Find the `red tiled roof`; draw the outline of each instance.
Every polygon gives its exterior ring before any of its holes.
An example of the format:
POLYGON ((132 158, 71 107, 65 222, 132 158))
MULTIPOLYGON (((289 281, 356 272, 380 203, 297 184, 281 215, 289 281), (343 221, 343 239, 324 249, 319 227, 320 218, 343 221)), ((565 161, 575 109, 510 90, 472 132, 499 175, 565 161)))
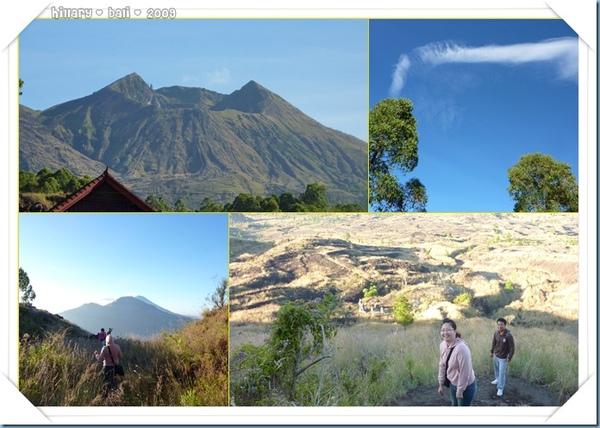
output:
POLYGON ((110 175, 107 168, 101 175, 67 197, 60 203, 51 208, 49 212, 153 212, 155 210, 135 195, 110 175))

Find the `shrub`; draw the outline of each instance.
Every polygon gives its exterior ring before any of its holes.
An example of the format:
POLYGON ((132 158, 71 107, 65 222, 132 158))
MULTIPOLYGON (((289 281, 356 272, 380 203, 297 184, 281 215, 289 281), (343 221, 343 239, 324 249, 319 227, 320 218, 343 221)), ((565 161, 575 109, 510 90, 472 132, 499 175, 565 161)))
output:
POLYGON ((409 302, 404 294, 399 295, 394 304, 393 311, 394 319, 400 324, 406 328, 406 326, 412 324, 414 321, 414 316, 411 309, 409 302))
POLYGON ((378 296, 378 290, 376 286, 374 285, 372 285, 368 288, 364 288, 363 290, 363 294, 365 298, 378 296))
POLYGON ((236 401, 236 405, 268 405, 281 404, 294 401, 296 384, 300 375, 321 361, 332 356, 328 341, 336 335, 334 320, 342 302, 330 294, 321 300, 308 302, 300 300, 285 303, 280 309, 271 328, 268 344, 259 346, 245 345, 236 351, 232 360, 231 391, 236 401))
POLYGON ((470 306, 471 303, 473 299, 473 297, 470 293, 466 292, 457 296, 452 302, 459 305, 470 306))

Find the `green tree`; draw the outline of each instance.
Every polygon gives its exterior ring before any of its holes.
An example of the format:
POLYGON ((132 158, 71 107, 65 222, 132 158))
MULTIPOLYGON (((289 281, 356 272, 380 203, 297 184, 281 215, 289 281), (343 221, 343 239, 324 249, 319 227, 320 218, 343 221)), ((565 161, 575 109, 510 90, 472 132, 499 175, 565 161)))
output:
POLYGON ((35 173, 24 171, 19 171, 19 190, 26 192, 32 192, 38 189, 38 179, 35 173))
POLYGON ((365 208, 361 205, 357 203, 353 203, 347 204, 338 203, 332 208, 333 212, 366 212, 365 208))
POLYGON ((20 78, 19 79, 19 95, 22 95, 22 89, 24 85, 24 81, 20 78))
POLYGON ((176 202, 174 208, 176 213, 177 212, 189 212, 190 210, 183 199, 179 198, 176 202))
POLYGON ((308 369, 324 359, 332 357, 327 341, 335 335, 337 330, 333 321, 334 317, 341 305, 340 300, 329 293, 322 299, 311 301, 298 300, 284 304, 280 309, 272 326, 269 346, 272 350, 274 359, 280 367, 280 375, 277 380, 288 393, 290 400, 294 400, 295 387, 298 376, 308 369))
POLYGON ((508 191, 512 199, 516 201, 514 208, 514 212, 578 212, 578 188, 575 177, 572 172, 569 164, 557 161, 552 156, 539 153, 533 153, 522 156, 518 162, 508 170, 509 185, 508 191))
POLYGON ((224 212, 224 208, 223 205, 215 203, 211 198, 207 197, 205 198, 204 198, 199 209, 197 210, 200 212, 224 212))
POLYGON ((63 187, 63 191, 66 193, 72 193, 84 186, 86 184, 83 179, 78 179, 77 177, 73 176, 63 187))
POLYGON ((50 168, 46 167, 44 167, 37 173, 37 177, 38 181, 40 184, 48 178, 53 176, 53 174, 50 168))
POLYGON ((301 202, 306 206, 309 211, 316 212, 323 212, 327 211, 328 205, 328 201, 326 197, 326 186, 321 184, 316 183, 308 184, 305 191, 300 197, 301 202))
POLYGON ((341 301, 330 293, 323 298, 311 301, 288 301, 281 306, 271 327, 268 344, 259 346, 247 344, 237 349, 232 359, 231 378, 231 391, 238 405, 273 405, 272 397, 276 397, 276 403, 281 404, 280 396, 285 396, 287 400, 294 402, 296 383, 300 375, 326 358, 331 358, 333 348, 330 342, 337 332, 334 320, 341 306, 341 301))
POLYGON ((262 200, 260 206, 261 213, 262 212, 281 212, 281 210, 279 206, 277 197, 273 195, 268 198, 262 200))
POLYGON ((227 211, 232 212, 260 212, 260 203, 254 195, 245 193, 242 193, 237 196, 227 209, 227 211))
POLYGON ((299 203, 299 200, 290 193, 289 192, 285 192, 280 195, 279 200, 279 205, 282 212, 293 212, 293 208, 295 204, 299 203))
POLYGON ((69 187, 69 183, 72 183, 72 179, 75 178, 71 171, 66 168, 61 168, 54 172, 52 175, 58 184, 60 189, 64 191, 69 187))
POLYGON ((27 273, 21 268, 19 268, 19 289, 21 293, 21 299, 22 303, 29 304, 36 298, 36 294, 34 291, 27 273))
POLYGON ((58 181, 52 176, 45 178, 41 184, 41 191, 46 194, 59 193, 61 189, 61 187, 58 181))
POLYGON ((426 187, 415 177, 403 184, 398 181, 398 174, 404 175, 414 170, 418 163, 418 141, 417 122, 412 113, 413 107, 412 102, 406 99, 393 99, 389 98, 381 101, 370 110, 369 117, 369 193, 370 203, 374 211, 389 211, 400 212, 413 211, 424 212, 427 201, 426 187))
POLYGON ((393 311, 394 319, 406 329, 406 327, 414 322, 414 316, 412 312, 411 307, 406 296, 402 294, 397 297, 397 298, 394 304, 393 311))
POLYGON ((69 170, 65 168, 59 169, 53 173, 47 166, 36 174, 24 171, 19 171, 19 191, 24 192, 63 193, 71 193, 79 189, 90 182, 93 179, 87 175, 83 177, 77 177, 69 170))
POLYGON ((153 195, 149 195, 145 200, 146 203, 154 209, 159 212, 171 212, 172 210, 170 206, 161 198, 163 197, 157 198, 157 197, 153 195))

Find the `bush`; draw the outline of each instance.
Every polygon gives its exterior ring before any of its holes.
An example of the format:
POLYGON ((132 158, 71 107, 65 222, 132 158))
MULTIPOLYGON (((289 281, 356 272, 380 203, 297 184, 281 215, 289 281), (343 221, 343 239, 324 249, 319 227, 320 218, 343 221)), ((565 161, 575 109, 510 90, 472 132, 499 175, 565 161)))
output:
POLYGON ((364 288, 363 290, 363 294, 365 298, 373 297, 378 296, 378 290, 376 286, 374 285, 372 285, 368 288, 364 288))
POLYGON ((454 305, 455 304, 466 306, 470 306, 473 299, 473 297, 470 293, 466 292, 457 296, 453 301, 454 305))
POLYGON ((245 345, 238 349, 232 357, 231 380, 231 392, 237 405, 272 405, 293 403, 295 399, 296 385, 300 375, 323 360, 332 356, 328 341, 336 335, 334 320, 342 302, 330 294, 321 300, 308 302, 300 300, 285 303, 280 309, 271 328, 268 345, 245 345))
POLYGON ((414 321, 414 316, 412 312, 411 307, 406 296, 401 294, 399 295, 394 304, 393 311, 394 319, 400 324, 406 328, 406 326, 412 324, 414 321))

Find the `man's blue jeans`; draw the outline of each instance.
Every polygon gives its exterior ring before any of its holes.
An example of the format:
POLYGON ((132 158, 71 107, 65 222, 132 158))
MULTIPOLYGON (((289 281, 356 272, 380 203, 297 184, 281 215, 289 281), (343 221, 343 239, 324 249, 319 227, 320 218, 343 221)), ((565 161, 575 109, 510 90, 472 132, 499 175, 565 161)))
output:
POLYGON ((452 403, 452 406, 470 406, 476 394, 477 390, 477 380, 476 380, 467 387, 463 393, 463 399, 457 399, 456 396, 457 386, 453 384, 450 385, 450 395, 452 403))
POLYGON ((507 359, 498 358, 495 354, 494 356, 494 371, 495 379, 498 380, 497 388, 503 390, 505 387, 506 381, 507 359))

